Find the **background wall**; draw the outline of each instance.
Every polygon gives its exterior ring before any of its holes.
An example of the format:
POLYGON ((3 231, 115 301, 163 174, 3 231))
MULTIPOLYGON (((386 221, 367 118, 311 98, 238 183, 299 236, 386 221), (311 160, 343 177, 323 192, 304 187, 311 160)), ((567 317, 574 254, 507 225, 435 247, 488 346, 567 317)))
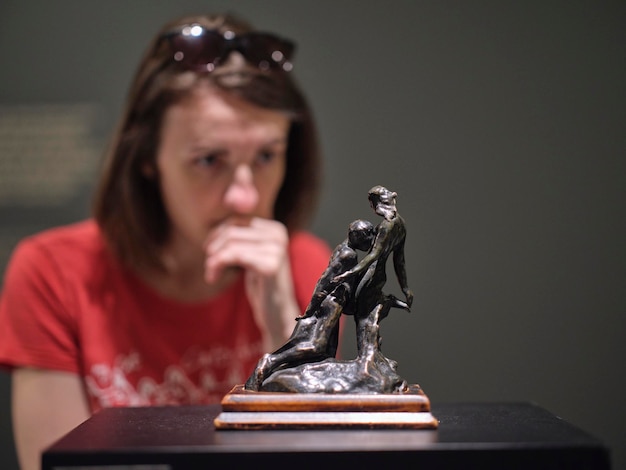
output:
MULTIPOLYGON (((134 67, 149 37, 164 20, 181 13, 229 9, 249 18, 258 26, 296 39, 299 45, 295 72, 308 93, 319 121, 327 167, 323 201, 313 229, 333 246, 344 238, 348 222, 359 217, 375 219, 365 196, 369 187, 380 183, 399 193, 398 206, 409 227, 407 247, 409 281, 416 295, 412 313, 394 312, 382 325, 385 355, 397 360, 407 381, 421 384, 434 403, 449 401, 533 401, 606 441, 612 448, 615 468, 626 468, 624 382, 626 290, 625 89, 626 4, 622 1, 462 1, 237 1, 147 0, 69 1, 3 0, 0 4, 0 212, 0 270, 18 238, 45 227, 84 217, 94 169, 120 108, 134 67)), ((10 429, 9 376, 0 373, 0 469, 16 468, 10 429)), ((346 336, 346 356, 354 353, 353 331, 346 336)))

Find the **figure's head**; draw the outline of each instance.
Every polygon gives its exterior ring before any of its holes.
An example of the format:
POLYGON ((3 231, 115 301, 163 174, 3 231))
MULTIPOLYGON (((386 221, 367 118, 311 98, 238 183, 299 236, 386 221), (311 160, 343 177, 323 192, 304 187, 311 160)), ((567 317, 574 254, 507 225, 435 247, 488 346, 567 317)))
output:
POLYGON ((374 225, 368 221, 359 219, 354 221, 349 225, 348 238, 350 245, 355 248, 362 251, 367 251, 370 249, 374 239, 375 231, 374 225))
POLYGON ((371 188, 368 193, 368 197, 371 206, 377 214, 385 216, 387 214, 392 210, 395 215, 397 193, 390 191, 386 188, 380 185, 378 185, 371 188))
POLYGON ((132 266, 147 264, 159 265, 158 253, 180 223, 186 226, 196 243, 201 226, 207 231, 211 225, 231 215, 270 217, 280 221, 291 231, 306 227, 316 206, 321 173, 321 164, 312 112, 291 71, 295 44, 273 34, 255 31, 250 24, 230 15, 207 15, 181 18, 165 25, 151 42, 140 64, 130 88, 125 110, 106 157, 94 203, 94 215, 111 246, 123 262, 132 266), (233 194, 247 196, 247 202, 227 208, 233 194), (275 159, 281 160, 270 170, 255 170, 275 159))

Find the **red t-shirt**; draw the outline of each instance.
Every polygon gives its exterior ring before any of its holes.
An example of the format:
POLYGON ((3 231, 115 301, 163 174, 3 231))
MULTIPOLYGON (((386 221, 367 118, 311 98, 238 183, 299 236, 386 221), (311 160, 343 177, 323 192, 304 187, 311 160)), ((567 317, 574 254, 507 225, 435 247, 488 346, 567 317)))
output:
MULTIPOLYGON (((69 226, 52 229, 26 239, 17 246, 7 269, 0 301, 0 366, 7 368, 26 366, 77 373, 83 377, 93 412, 107 406, 129 406, 208 403, 218 401, 236 384, 245 382, 262 354, 261 337, 245 294, 243 276, 217 297, 198 303, 182 303, 162 296, 116 262, 107 250, 97 225, 90 220, 69 226)), ((302 232, 291 237, 289 251, 297 300, 303 312, 309 302, 316 282, 328 263, 330 250, 324 242, 308 233, 302 232)))

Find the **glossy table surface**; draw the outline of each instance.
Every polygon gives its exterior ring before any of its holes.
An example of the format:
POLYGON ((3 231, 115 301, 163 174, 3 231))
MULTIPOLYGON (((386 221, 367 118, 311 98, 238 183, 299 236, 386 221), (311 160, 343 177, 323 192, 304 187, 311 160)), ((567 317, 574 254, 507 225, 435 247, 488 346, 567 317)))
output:
POLYGON ((390 468, 395 465, 428 465, 434 468, 525 468, 610 469, 609 449, 592 435, 532 403, 451 403, 432 405, 432 413, 440 422, 437 430, 215 430, 213 420, 221 410, 220 405, 169 407, 126 408, 108 408, 95 415, 62 438, 44 452, 42 458, 44 470, 78 467, 97 467, 151 470, 170 470, 204 468, 218 465, 271 467, 293 465, 299 468, 334 468, 358 465, 359 469, 368 468, 390 468))

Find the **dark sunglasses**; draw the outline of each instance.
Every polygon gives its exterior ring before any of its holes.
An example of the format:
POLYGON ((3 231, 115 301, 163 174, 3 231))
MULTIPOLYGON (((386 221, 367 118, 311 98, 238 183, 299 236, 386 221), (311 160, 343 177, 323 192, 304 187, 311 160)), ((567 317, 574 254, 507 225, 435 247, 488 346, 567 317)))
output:
POLYGON ((164 34, 160 38, 167 40, 173 53, 173 60, 188 68, 200 71, 212 71, 227 59, 229 54, 234 51, 241 53, 247 61, 263 70, 278 69, 289 71, 293 68, 291 60, 295 50, 295 44, 288 40, 269 33, 259 32, 252 32, 236 35, 230 31, 222 33, 217 30, 207 29, 197 24, 192 24, 164 34))

